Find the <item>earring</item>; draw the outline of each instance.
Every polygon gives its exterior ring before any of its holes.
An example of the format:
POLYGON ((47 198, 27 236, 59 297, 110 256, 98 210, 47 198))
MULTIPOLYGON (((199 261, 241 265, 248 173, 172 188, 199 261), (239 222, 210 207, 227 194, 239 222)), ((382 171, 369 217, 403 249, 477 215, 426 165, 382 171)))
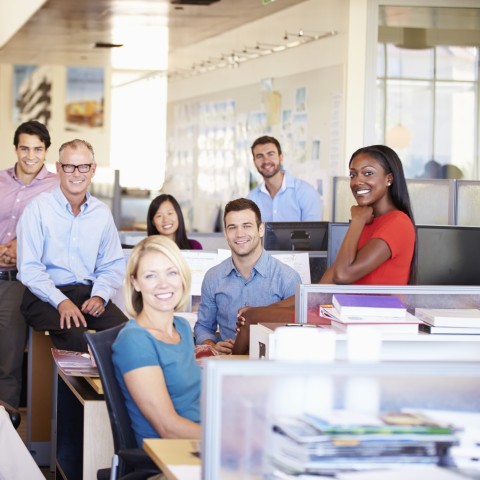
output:
POLYGON ((388 181, 387 186, 391 186, 391 182, 389 182, 388 181))

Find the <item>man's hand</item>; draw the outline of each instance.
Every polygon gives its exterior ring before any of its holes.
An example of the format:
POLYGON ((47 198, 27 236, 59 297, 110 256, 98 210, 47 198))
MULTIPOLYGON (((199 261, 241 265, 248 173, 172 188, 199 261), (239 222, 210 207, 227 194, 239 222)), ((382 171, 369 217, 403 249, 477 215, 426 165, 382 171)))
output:
POLYGON ((85 319, 79 308, 70 300, 66 299, 58 305, 58 309, 60 316, 60 329, 66 328, 69 329, 72 327, 72 320, 75 327, 79 327, 80 325, 87 326, 85 319))
POLYGON ((212 347, 220 353, 228 355, 232 353, 233 346, 234 344, 234 340, 232 339, 226 339, 228 340, 218 342, 212 347))
POLYGON ((103 298, 96 296, 91 297, 91 298, 84 302, 81 308, 81 311, 86 314, 97 317, 101 315, 105 311, 104 302, 103 298))
POLYGON ((233 339, 228 339, 224 341, 220 341, 216 343, 212 340, 206 340, 202 343, 208 345, 209 345, 214 349, 217 351, 222 354, 231 354, 232 352, 234 341, 233 339))
POLYGON ((9 268, 16 267, 17 256, 16 251, 17 253, 17 240, 15 239, 11 241, 4 244, 0 245, 0 267, 4 267, 9 268))

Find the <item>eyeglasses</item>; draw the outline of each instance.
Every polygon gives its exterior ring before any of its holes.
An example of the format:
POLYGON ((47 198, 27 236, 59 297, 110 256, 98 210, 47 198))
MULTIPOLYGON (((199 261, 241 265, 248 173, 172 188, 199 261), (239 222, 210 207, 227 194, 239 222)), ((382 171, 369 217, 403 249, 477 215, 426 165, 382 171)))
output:
POLYGON ((87 173, 90 171, 91 167, 93 164, 92 163, 88 164, 72 165, 74 164, 63 164, 59 162, 62 168, 65 173, 73 173, 77 168, 80 173, 87 173))

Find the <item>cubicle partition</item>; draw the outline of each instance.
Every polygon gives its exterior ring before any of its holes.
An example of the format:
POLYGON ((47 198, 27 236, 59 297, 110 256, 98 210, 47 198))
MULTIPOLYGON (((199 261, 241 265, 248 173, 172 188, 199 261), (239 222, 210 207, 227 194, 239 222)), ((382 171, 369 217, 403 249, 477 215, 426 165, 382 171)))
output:
MULTIPOLYGON (((480 181, 474 181, 443 179, 406 179, 416 224, 480 226, 480 213, 477 208, 472 210, 471 206, 477 204, 480 198, 480 181)), ((354 203, 354 199, 350 189, 350 177, 333 177, 333 184, 332 221, 337 222, 348 222, 350 218, 350 208, 354 203)))
POLYGON ((478 362, 417 362, 357 363, 342 362, 330 363, 306 363, 262 360, 232 360, 211 359, 204 362, 203 373, 202 417, 203 421, 202 458, 202 480, 210 479, 283 478, 287 477, 268 477, 272 470, 272 425, 281 416, 300 416, 305 413, 320 415, 326 414, 332 409, 343 409, 357 413, 397 412, 408 408, 423 411, 449 412, 446 417, 455 424, 466 422, 473 418, 479 423, 480 399, 480 370, 478 362))

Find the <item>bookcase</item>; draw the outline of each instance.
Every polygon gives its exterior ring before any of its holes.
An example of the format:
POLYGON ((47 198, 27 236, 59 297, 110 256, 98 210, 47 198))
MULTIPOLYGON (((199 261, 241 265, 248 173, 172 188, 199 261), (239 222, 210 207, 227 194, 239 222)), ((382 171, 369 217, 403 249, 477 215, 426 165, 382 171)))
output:
MULTIPOLYGON (((338 362, 328 363, 307 363, 261 360, 224 360, 215 358, 204 361, 203 374, 202 421, 203 427, 202 452, 202 479, 220 478, 224 480, 250 478, 270 478, 266 474, 269 470, 270 438, 272 424, 279 415, 299 415, 306 412, 319 415, 330 408, 354 410, 360 412, 392 412, 409 409, 433 412, 459 426, 480 428, 480 364, 476 362, 395 362, 361 363, 338 362)), ((466 478, 478 478, 468 472, 466 478)))

